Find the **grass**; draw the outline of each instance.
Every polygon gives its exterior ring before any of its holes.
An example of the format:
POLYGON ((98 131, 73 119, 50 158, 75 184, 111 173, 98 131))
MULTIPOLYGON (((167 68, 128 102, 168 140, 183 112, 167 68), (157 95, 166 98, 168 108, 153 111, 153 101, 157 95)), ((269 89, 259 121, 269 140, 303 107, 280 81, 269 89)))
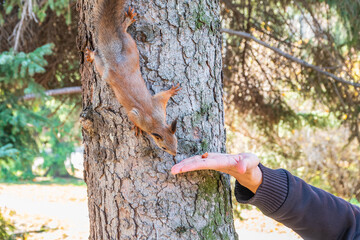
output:
POLYGON ((28 184, 47 185, 65 185, 82 186, 86 186, 86 184, 83 179, 75 178, 76 177, 64 178, 60 178, 42 177, 38 177, 31 180, 0 180, 0 183, 5 184, 15 184, 13 185, 20 184, 28 184))

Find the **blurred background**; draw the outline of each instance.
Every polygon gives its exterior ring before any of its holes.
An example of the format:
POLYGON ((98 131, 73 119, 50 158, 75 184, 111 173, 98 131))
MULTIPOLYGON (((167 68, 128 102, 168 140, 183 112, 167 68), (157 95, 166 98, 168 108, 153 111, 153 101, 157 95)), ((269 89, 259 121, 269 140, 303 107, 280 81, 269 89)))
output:
MULTIPOLYGON (((314 69, 307 68, 292 59, 283 57, 272 50, 253 41, 228 34, 223 34, 223 79, 228 153, 253 152, 260 156, 264 165, 274 168, 285 168, 310 183, 356 204, 360 202, 360 134, 359 129, 360 99, 359 88, 350 83, 360 83, 360 0, 305 0, 295 1, 221 0, 222 28, 245 32, 275 48, 333 74, 348 82, 339 82, 314 69)), ((86 186, 82 179, 82 143, 79 116, 81 109, 81 82, 79 72, 79 56, 76 39, 78 23, 75 0, 7 0, 0 2, 0 211, 0 239, 88 239, 86 186)), ((299 239, 289 229, 265 217, 255 209, 238 204, 233 198, 236 227, 241 239, 299 239)), ((201 16, 199 24, 208 22, 207 16, 201 16)))

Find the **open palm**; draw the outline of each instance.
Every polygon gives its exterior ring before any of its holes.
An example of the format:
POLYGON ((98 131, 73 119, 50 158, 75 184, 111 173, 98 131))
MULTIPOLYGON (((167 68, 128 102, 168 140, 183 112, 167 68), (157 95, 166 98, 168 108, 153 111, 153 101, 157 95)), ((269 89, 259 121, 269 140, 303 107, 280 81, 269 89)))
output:
POLYGON ((250 189, 251 191, 256 192, 256 191, 262 180, 262 174, 259 168, 258 169, 259 160, 257 156, 251 153, 243 153, 234 155, 232 154, 209 153, 206 159, 199 155, 188 158, 173 166, 171 170, 172 174, 177 174, 192 171, 209 169, 223 172, 229 174, 237 179, 239 183, 250 189))

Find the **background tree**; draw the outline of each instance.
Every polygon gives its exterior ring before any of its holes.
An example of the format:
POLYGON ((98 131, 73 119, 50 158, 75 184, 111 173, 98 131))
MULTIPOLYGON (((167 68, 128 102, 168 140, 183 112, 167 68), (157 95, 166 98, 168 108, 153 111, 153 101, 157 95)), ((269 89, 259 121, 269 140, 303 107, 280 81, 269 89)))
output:
POLYGON ((263 156, 265 161, 275 167, 285 167, 312 183, 325 188, 335 193, 341 193, 350 198, 355 196, 360 200, 360 185, 354 183, 358 183, 360 150, 359 139, 360 98, 359 93, 359 61, 360 1, 315 1, 311 0, 293 1, 262 1, 242 0, 234 1, 222 0, 223 27, 244 32, 282 51, 316 66, 349 82, 354 83, 353 85, 337 81, 319 72, 286 58, 248 38, 243 38, 236 35, 226 34, 224 53, 224 88, 227 94, 226 103, 226 113, 230 139, 229 148, 235 151, 254 151, 263 156), (335 189, 332 183, 338 183, 340 177, 341 185, 335 189), (316 154, 317 161, 313 160, 316 154))
MULTIPOLYGON (((182 90, 169 103, 167 110, 169 122, 178 116, 179 120, 177 131, 179 154, 174 158, 156 147, 154 143, 146 136, 136 137, 125 113, 108 85, 96 76, 93 65, 85 62, 82 56, 81 69, 83 92, 83 111, 82 116, 85 151, 84 156, 85 178, 88 188, 88 197, 90 224, 90 239, 158 239, 162 238, 177 239, 235 239, 231 205, 229 178, 213 171, 196 172, 175 177, 169 172, 174 163, 188 156, 208 151, 225 152, 225 139, 221 73, 222 66, 219 9, 219 1, 155 1, 135 1, 129 2, 138 12, 138 21, 128 30, 136 40, 140 53, 141 71, 149 89, 154 94, 177 83, 181 84, 182 90)), ((98 9, 94 8, 94 0, 79 1, 80 16, 78 46, 83 53, 87 46, 97 48, 93 22, 94 15, 98 9)))
POLYGON ((7 160, 1 162, 0 178, 33 178, 32 166, 34 158, 42 155, 44 159, 43 167, 45 175, 60 176, 69 176, 63 163, 74 149, 74 145, 79 145, 80 135, 76 127, 77 118, 80 107, 80 95, 62 95, 55 98, 45 96, 45 90, 76 86, 80 85, 80 78, 77 72, 78 66, 78 57, 75 46, 76 24, 77 15, 73 1, 63 0, 61 1, 5 1, 0 6, 0 92, 0 115, 2 120, 0 124, 0 145, 6 147, 7 153, 11 148, 12 154, 0 155, 0 157, 7 160))

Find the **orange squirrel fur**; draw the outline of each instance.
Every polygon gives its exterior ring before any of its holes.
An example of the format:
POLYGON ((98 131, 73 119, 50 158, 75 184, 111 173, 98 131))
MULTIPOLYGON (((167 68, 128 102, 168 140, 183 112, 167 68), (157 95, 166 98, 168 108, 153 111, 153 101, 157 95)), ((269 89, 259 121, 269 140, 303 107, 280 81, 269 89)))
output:
POLYGON ((119 103, 125 108, 129 118, 134 125, 136 135, 140 132, 147 132, 161 149, 175 156, 177 151, 177 140, 175 135, 177 119, 173 121, 170 125, 166 124, 166 108, 168 100, 173 96, 181 89, 178 84, 167 91, 163 91, 153 96, 149 92, 141 75, 139 61, 139 53, 135 42, 131 36, 127 33, 127 28, 135 21, 134 17, 137 15, 131 7, 121 18, 119 13, 124 11, 125 0, 103 0, 98 7, 99 11, 96 21, 97 40, 98 48, 94 51, 87 49, 86 55, 87 61, 95 63, 96 70, 100 75, 112 88, 119 103))

